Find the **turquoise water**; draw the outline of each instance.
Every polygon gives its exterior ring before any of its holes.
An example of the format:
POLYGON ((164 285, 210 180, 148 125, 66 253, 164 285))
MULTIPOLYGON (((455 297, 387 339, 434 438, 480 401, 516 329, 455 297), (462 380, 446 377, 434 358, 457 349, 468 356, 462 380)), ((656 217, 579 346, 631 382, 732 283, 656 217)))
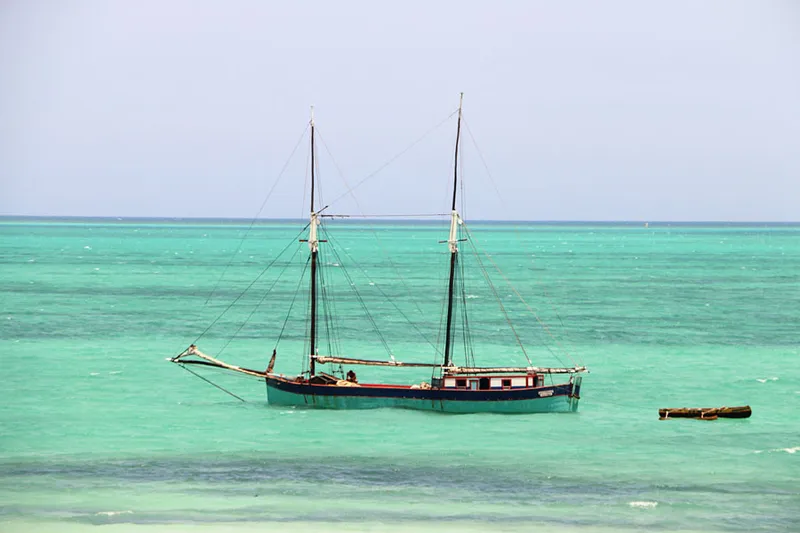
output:
MULTIPOLYGON (((533 362, 542 365, 583 363, 588 366, 579 413, 544 415, 445 415, 398 410, 320 411, 269 407, 259 380, 210 372, 202 374, 247 401, 243 403, 165 361, 197 339, 200 349, 246 367, 264 368, 279 336, 277 370, 291 375, 301 370, 304 350, 306 290, 296 291, 308 248, 296 240, 303 224, 279 222, 249 225, 232 222, 48 221, 0 220, 0 348, 4 377, 0 422, 0 531, 84 530, 113 523, 115 531, 335 530, 668 531, 800 531, 800 327, 800 226, 791 226, 471 224, 485 264, 533 362), (749 420, 658 421, 658 407, 751 404, 754 414, 749 420), (502 278, 511 280, 547 329, 543 329, 502 278), (201 336, 255 278, 255 285, 201 336)), ((399 360, 435 360, 447 259, 446 222, 338 224, 328 234, 341 255, 328 254, 321 260, 335 304, 334 341, 322 333, 322 351, 382 359, 390 352, 399 360), (385 339, 381 341, 349 287, 354 284, 385 339)), ((465 290, 477 364, 526 364, 478 266, 465 260, 465 290)), ((418 370, 361 368, 360 381, 419 382, 430 378, 418 370)))

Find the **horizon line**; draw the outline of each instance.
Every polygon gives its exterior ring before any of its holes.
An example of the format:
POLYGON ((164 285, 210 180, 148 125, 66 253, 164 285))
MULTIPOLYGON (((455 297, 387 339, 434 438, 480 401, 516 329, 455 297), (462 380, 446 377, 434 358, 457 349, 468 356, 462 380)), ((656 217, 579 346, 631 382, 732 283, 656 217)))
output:
MULTIPOLYGON (((203 217, 147 216, 70 215, 10 215, 0 214, 0 220, 26 219, 31 220, 86 220, 109 221, 170 221, 233 222, 246 223, 273 222, 299 222, 308 221, 304 218, 282 218, 203 217)), ((800 221, 743 220, 739 221, 727 220, 682 220, 610 219, 606 220, 552 219, 525 220, 520 219, 471 219, 471 222, 504 223, 561 224, 685 224, 754 225, 800 225, 800 221)), ((359 215, 336 215, 332 218, 348 222, 363 221, 378 222, 401 221, 406 222, 431 220, 450 215, 435 214, 419 216, 397 215, 379 215, 366 217, 359 215)))

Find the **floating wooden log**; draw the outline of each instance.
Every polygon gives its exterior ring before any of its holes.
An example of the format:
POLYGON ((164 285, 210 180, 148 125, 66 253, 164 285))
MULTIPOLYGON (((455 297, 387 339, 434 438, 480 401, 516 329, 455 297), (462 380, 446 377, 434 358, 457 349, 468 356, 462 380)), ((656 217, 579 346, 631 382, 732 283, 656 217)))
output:
POLYGON ((689 408, 685 407, 679 408, 665 408, 659 409, 659 415, 660 419, 680 418, 710 419, 723 418, 749 418, 752 413, 750 406, 735 406, 731 407, 723 406, 724 407, 700 408, 689 408))

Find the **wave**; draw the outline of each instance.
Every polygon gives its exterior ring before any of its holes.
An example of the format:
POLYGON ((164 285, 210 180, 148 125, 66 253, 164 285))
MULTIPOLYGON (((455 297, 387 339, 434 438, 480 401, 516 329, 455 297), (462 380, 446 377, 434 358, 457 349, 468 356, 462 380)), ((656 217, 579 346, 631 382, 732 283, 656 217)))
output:
POLYGON ((635 508, 655 508, 658 504, 658 502, 650 501, 633 501, 628 503, 629 506, 635 508))
POLYGON ((791 448, 781 448, 766 450, 755 450, 754 453, 756 454, 776 452, 785 452, 791 454, 795 453, 800 452, 800 446, 796 446, 791 448))

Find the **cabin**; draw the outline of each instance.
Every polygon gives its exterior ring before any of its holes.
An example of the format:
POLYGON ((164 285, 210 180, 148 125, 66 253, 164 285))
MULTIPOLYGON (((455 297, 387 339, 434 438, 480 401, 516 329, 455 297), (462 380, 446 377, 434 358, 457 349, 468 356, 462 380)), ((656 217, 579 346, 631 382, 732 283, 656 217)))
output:
POLYGON ((442 387, 446 389, 475 390, 502 390, 539 387, 544 386, 544 376, 534 373, 529 373, 525 375, 463 375, 453 374, 445 375, 442 379, 442 387))

